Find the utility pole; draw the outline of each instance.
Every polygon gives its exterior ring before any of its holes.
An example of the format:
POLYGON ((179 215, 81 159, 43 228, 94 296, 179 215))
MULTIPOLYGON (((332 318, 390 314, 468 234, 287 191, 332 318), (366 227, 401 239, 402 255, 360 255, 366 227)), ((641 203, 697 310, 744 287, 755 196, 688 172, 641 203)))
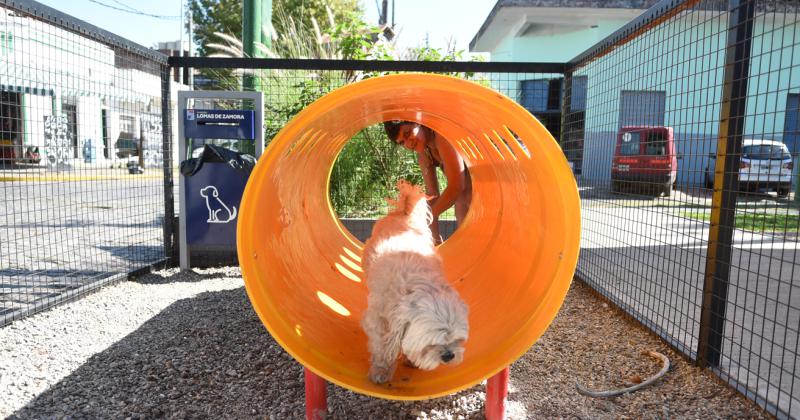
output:
MULTIPOLYGON (((261 43, 269 49, 273 48, 272 47, 271 38, 273 30, 272 21, 272 9, 273 7, 272 0, 261 0, 261 14, 262 24, 260 28, 261 32, 261 43)), ((259 55, 263 57, 263 54, 259 55)))
POLYGON ((383 26, 384 25, 388 22, 388 0, 382 0, 382 5, 380 14, 379 19, 379 25, 383 26))
MULTIPOLYGON (((184 11, 184 0, 180 0, 180 34, 179 41, 178 56, 181 57, 183 56, 183 36, 185 27, 184 26, 184 20, 185 16, 184 11)), ((183 74, 183 68, 180 68, 178 72, 178 81, 181 85, 184 83, 183 74)))
MULTIPOLYGON (((258 53, 258 49, 256 44, 261 42, 262 24, 262 0, 244 0, 243 3, 243 52, 245 57, 256 57, 258 53)), ((256 86, 256 78, 251 75, 244 75, 243 80, 244 90, 255 90, 256 86)))
MULTIPOLYGON (((187 54, 189 57, 193 57, 193 16, 190 8, 188 15, 188 26, 189 42, 187 54)), ((188 85, 190 90, 193 90, 193 68, 188 68, 188 85)))

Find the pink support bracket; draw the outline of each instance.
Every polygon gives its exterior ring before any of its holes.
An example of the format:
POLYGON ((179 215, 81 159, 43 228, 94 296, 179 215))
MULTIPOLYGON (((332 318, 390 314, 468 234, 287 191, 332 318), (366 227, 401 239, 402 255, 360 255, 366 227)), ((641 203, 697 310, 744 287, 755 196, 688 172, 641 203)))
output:
POLYGON ((308 368, 304 368, 305 389, 306 415, 306 420, 323 420, 327 414, 327 384, 325 380, 312 372, 308 368))
MULTIPOLYGON (((321 420, 325 418, 327 414, 327 385, 326 381, 312 372, 308 369, 304 368, 306 411, 306 420, 321 420)), ((506 368, 487 380, 486 390, 485 417, 488 420, 501 420, 504 418, 506 398, 508 391, 509 370, 507 366, 506 368)))
POLYGON ((502 420, 504 417, 506 400, 508 391, 509 373, 509 368, 508 366, 487 380, 486 390, 485 413, 486 420, 502 420))

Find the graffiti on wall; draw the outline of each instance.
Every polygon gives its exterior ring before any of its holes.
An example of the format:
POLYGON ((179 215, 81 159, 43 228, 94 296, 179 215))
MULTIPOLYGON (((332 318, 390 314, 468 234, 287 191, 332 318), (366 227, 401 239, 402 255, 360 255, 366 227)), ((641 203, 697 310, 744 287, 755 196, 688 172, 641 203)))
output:
POLYGON ((163 165, 163 148, 162 150, 163 139, 162 135, 163 131, 161 115, 157 114, 145 114, 141 114, 141 132, 143 140, 144 158, 144 163, 145 167, 154 167, 163 165))
POLYGON ((45 116, 44 128, 45 151, 48 166, 57 167, 70 166, 70 161, 74 154, 72 143, 71 134, 68 128, 68 123, 67 116, 45 116))

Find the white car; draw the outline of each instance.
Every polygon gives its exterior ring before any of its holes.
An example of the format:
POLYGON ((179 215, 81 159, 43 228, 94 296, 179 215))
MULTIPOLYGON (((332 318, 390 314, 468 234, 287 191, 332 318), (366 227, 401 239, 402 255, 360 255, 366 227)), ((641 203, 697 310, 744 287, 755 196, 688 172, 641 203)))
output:
MULTIPOLYGON (((756 139, 743 139, 739 171, 739 190, 744 191, 775 190, 780 197, 786 197, 791 189, 793 166, 792 156, 784 143, 776 141, 756 139)), ((713 188, 714 172, 716 154, 709 154, 710 159, 705 170, 706 187, 713 188)))

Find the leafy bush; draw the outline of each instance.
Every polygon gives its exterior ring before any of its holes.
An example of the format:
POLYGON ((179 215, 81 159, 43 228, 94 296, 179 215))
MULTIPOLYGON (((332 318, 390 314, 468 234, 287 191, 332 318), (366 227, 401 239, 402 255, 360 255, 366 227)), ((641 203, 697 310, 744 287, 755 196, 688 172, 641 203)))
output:
MULTIPOLYGON (((386 205, 385 198, 394 195, 396 182, 401 179, 422 185, 422 177, 414 154, 388 140, 381 124, 366 128, 351 138, 339 154, 332 170, 330 186, 330 199, 336 213, 341 217, 372 217, 385 213, 386 205)), ((277 14, 283 33, 275 34, 271 47, 259 46, 260 51, 265 57, 395 60, 401 57, 395 52, 394 43, 384 37, 384 28, 368 25, 357 15, 351 15, 340 22, 334 22, 333 13, 329 11, 328 31, 324 34, 315 18, 311 18, 312 28, 284 14, 277 14)), ((224 82, 232 88, 241 86, 241 79, 245 76, 253 78, 257 89, 266 93, 264 136, 268 143, 296 115, 310 104, 324 95, 349 83, 382 75, 389 72, 266 70, 240 71, 224 74, 224 82)), ((418 48, 404 52, 402 59, 429 61, 454 61, 462 59, 462 52, 450 49, 446 52, 429 48, 418 48)), ((218 33, 218 37, 223 43, 209 45, 222 56, 243 56, 241 42, 229 35, 218 33)), ((474 74, 452 73, 455 77, 474 78, 474 74)), ((445 180, 440 178, 440 185, 445 188, 445 180)))

